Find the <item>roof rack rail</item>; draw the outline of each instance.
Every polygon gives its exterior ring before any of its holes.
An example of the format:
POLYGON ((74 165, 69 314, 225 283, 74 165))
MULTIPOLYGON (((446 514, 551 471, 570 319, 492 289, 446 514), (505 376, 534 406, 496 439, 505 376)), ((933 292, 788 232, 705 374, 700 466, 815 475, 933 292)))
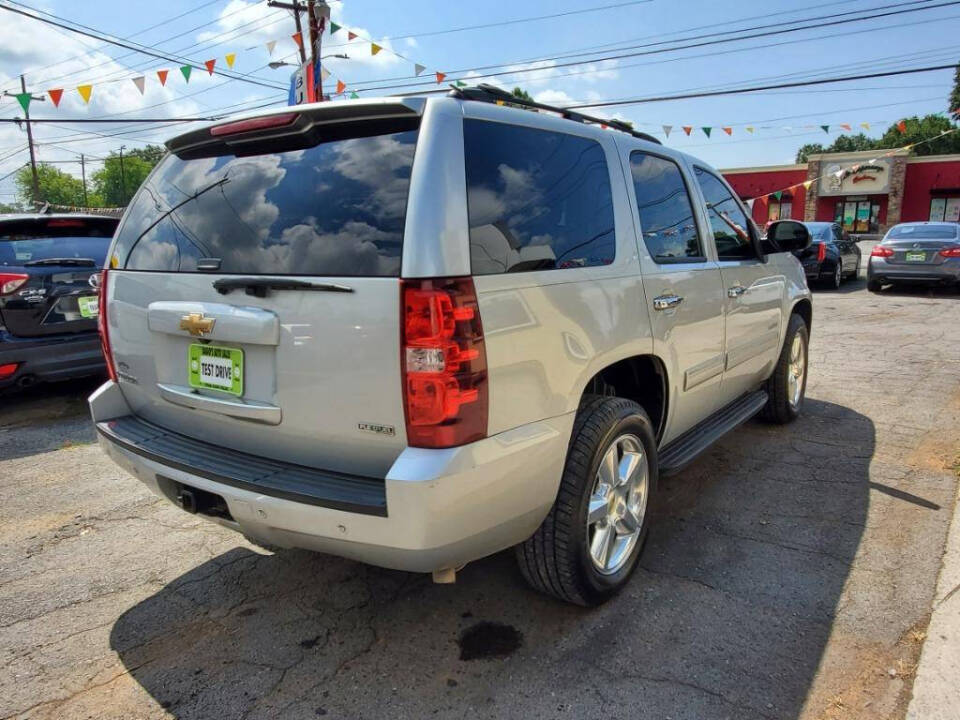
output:
POLYGON ((488 84, 480 84, 476 86, 460 87, 452 86, 448 95, 459 99, 501 104, 508 104, 530 109, 543 110, 556 113, 567 119, 582 123, 588 123, 611 127, 643 140, 657 144, 662 144, 658 139, 646 133, 634 130, 629 124, 619 120, 598 118, 571 110, 536 102, 518 97, 498 87, 488 84))

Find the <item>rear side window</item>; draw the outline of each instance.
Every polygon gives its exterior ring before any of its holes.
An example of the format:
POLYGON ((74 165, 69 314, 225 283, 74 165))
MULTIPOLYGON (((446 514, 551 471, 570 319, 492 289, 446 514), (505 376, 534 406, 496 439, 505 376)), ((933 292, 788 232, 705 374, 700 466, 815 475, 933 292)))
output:
POLYGON ((720 180, 711 173, 701 168, 695 168, 697 180, 706 201, 709 220, 712 228, 718 256, 720 261, 755 259, 756 255, 749 233, 749 220, 739 204, 720 180))
POLYGON ((69 264, 90 261, 97 267, 103 266, 117 221, 107 218, 90 221, 52 218, 48 220, 22 220, 0 223, 0 266, 29 266, 61 259, 69 264))
POLYGON ((472 272, 477 275, 596 266, 613 263, 615 254, 614 217, 608 167, 603 149, 596 141, 571 135, 467 118, 464 122, 465 156, 472 272))
POLYGON ((644 242, 648 251, 658 263, 705 260, 688 191, 679 167, 671 160, 640 152, 633 152, 630 156, 631 172, 644 242))
POLYGON ((400 272, 403 230, 417 130, 408 131, 330 141, 305 149, 239 157, 231 155, 185 160, 170 154, 142 186, 120 229, 114 252, 118 266, 133 270, 195 272, 198 258, 218 258, 219 272, 231 274, 358 276, 398 276, 400 272))

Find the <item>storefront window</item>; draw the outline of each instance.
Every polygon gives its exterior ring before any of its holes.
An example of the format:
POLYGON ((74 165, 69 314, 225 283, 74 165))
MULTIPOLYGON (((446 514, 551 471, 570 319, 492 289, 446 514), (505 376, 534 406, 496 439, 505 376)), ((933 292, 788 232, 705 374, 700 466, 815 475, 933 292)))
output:
POLYGON ((880 206, 878 202, 863 198, 844 198, 838 200, 835 207, 834 221, 841 224, 843 228, 849 232, 862 233, 879 233, 879 218, 880 206))
POLYGON ((792 197, 784 193, 778 202, 774 197, 770 199, 768 207, 768 222, 772 222, 784 219, 790 219, 792 215, 792 197))
POLYGON ((960 222, 960 197, 931 197, 929 220, 936 222, 942 221, 953 222, 960 222))

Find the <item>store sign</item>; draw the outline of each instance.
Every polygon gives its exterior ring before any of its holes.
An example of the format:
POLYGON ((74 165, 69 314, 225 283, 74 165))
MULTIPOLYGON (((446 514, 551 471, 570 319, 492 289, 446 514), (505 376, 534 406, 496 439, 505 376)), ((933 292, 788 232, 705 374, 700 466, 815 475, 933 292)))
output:
POLYGON ((869 163, 853 159, 846 161, 841 160, 828 163, 824 169, 825 174, 820 180, 819 195, 824 196, 849 195, 884 194, 889 193, 890 159, 879 159, 869 163))

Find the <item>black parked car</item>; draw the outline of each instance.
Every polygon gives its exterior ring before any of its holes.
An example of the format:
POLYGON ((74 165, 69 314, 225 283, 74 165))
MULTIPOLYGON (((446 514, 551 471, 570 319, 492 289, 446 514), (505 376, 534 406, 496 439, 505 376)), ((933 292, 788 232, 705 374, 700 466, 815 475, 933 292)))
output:
POLYGON ((0 215, 0 390, 13 386, 26 387, 38 381, 70 379, 105 372, 105 367, 97 331, 98 297, 95 285, 104 264, 112 235, 118 223, 116 218, 82 215, 0 215))
POLYGON ((861 252, 854 239, 838 223, 820 222, 805 222, 811 236, 811 244, 807 249, 794 253, 801 262, 809 283, 816 282, 826 284, 837 289, 844 279, 858 277, 861 261, 861 252))

